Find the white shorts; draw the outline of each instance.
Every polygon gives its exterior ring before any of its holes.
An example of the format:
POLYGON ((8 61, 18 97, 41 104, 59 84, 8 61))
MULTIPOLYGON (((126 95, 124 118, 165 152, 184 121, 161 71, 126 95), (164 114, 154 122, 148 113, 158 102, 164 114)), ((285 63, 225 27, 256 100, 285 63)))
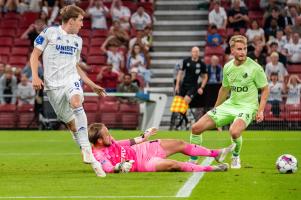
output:
POLYGON ((70 82, 70 84, 64 87, 57 89, 52 90, 48 90, 46 91, 49 101, 53 108, 57 116, 57 118, 66 123, 67 123, 74 119, 72 108, 71 109, 70 103, 71 97, 74 95, 80 95, 82 104, 84 100, 83 93, 83 92, 80 81, 78 80, 79 81, 70 82))

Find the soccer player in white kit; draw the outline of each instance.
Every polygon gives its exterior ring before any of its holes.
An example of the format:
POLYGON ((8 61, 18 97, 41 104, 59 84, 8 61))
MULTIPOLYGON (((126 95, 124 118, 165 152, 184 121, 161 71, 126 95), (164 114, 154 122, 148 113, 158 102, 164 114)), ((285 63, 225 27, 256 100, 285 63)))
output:
POLYGON ((89 79, 85 73, 81 70, 78 64, 82 47, 82 40, 77 34, 83 25, 83 19, 85 12, 80 8, 73 5, 69 5, 61 9, 62 25, 57 27, 50 27, 44 30, 35 40, 34 49, 31 55, 30 61, 32 70, 32 85, 37 90, 44 88, 51 104, 56 113, 58 118, 64 122, 72 133, 74 139, 81 149, 84 163, 90 163, 97 176, 106 176, 100 164, 95 159, 92 153, 90 144, 88 139, 87 128, 87 118, 82 105, 83 99, 83 91, 81 86, 80 79, 86 84, 90 86, 98 95, 104 96, 105 92, 103 88, 97 85, 89 79), (40 55, 43 54, 44 76, 44 83, 38 76, 38 63, 40 55))

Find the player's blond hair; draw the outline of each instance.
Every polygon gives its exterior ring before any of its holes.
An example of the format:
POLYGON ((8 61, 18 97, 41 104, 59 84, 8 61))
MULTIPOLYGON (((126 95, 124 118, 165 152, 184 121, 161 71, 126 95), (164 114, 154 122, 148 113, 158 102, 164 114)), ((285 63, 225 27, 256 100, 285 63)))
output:
POLYGON ((69 5, 64 7, 60 10, 61 18, 62 16, 62 21, 63 23, 67 23, 69 20, 70 19, 74 19, 78 18, 79 15, 85 16, 85 11, 79 7, 74 5, 69 5))
POLYGON ((245 36, 241 35, 234 35, 236 36, 232 36, 229 42, 229 44, 231 48, 234 47, 235 44, 238 43, 242 43, 246 45, 247 45, 247 38, 245 36))

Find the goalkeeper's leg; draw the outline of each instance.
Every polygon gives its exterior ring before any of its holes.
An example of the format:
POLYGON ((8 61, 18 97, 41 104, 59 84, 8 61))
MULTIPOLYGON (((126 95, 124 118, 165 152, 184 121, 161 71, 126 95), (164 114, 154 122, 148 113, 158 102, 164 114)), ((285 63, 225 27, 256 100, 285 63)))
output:
MULTIPOLYGON (((209 114, 205 114, 204 116, 200 118, 197 122, 192 125, 192 131, 190 137, 190 143, 192 144, 201 145, 202 141, 202 135, 201 135, 204 131, 212 129, 216 127, 215 122, 207 115, 209 114)), ((197 162, 197 156, 191 156, 190 158, 190 162, 195 163, 197 162)))
POLYGON ((163 159, 156 162, 155 169, 157 172, 171 172, 175 171, 190 172, 203 172, 222 171, 227 171, 228 169, 228 164, 225 164, 225 163, 214 166, 203 166, 187 162, 181 162, 173 160, 165 159, 163 159))

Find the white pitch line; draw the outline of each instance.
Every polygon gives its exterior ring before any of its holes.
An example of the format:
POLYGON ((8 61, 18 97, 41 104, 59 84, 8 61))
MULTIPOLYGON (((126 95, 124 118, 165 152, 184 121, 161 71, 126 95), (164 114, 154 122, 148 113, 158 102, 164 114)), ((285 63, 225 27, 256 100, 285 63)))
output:
POLYGON ((138 199, 151 198, 174 198, 174 196, 10 196, 6 197, 4 196, 0 196, 0 199, 119 199, 134 198, 138 199))
MULTIPOLYGON (((176 195, 176 197, 189 197, 191 194, 196 185, 197 185, 202 178, 204 176, 205 172, 194 172, 193 174, 185 183, 180 189, 176 195)), ((201 165, 206 166, 210 165, 213 162, 214 158, 208 157, 201 163, 201 165)))

